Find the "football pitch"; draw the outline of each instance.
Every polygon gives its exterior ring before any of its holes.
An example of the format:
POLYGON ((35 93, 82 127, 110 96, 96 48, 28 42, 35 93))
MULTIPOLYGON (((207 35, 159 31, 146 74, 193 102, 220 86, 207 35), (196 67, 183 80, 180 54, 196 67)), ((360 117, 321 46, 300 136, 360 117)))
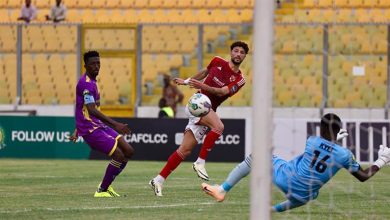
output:
MULTIPOLYGON (((183 163, 167 180, 163 189, 163 197, 155 197, 147 182, 158 173, 165 162, 130 161, 122 174, 115 180, 113 187, 123 197, 113 198, 93 198, 93 194, 102 177, 108 161, 66 160, 34 160, 0 159, 0 219, 154 219, 167 219, 171 220, 194 219, 249 219, 249 178, 245 178, 227 195, 226 200, 222 203, 215 202, 201 191, 201 181, 192 170, 191 163, 183 163)), ((386 167, 366 183, 360 183, 345 171, 340 171, 321 191, 317 200, 311 202, 307 205, 284 213, 273 213, 271 219, 390 219, 390 205, 390 168, 386 167)), ((236 163, 207 163, 207 170, 212 179, 211 183, 221 183, 236 163)), ((283 200, 283 195, 274 187, 272 196, 274 204, 283 200)))

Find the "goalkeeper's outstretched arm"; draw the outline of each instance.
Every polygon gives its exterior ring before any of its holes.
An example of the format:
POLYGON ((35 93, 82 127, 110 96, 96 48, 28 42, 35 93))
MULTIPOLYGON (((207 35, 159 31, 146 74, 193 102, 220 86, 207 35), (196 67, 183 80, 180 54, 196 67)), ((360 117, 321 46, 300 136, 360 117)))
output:
POLYGON ((390 162, 390 148, 386 147, 387 146, 380 145, 378 153, 378 158, 371 167, 368 168, 363 170, 361 167, 357 172, 353 172, 352 175, 356 177, 359 181, 363 182, 369 179, 377 173, 380 169, 382 167, 390 162))

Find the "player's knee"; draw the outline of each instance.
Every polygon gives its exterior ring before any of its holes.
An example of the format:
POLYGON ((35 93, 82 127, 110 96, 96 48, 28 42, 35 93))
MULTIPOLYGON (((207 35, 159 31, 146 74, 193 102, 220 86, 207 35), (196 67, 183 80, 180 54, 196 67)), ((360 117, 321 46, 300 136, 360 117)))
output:
POLYGON ((191 154, 192 150, 193 149, 178 149, 178 152, 185 158, 191 154))
POLYGON ((132 146, 128 145, 128 147, 127 147, 125 152, 124 153, 126 158, 129 159, 134 155, 134 150, 132 146))
POLYGON ((112 158, 113 159, 119 162, 126 162, 128 161, 123 152, 118 148, 117 148, 111 156, 112 158))
POLYGON ((219 123, 213 128, 212 129, 219 131, 221 133, 223 133, 224 129, 224 125, 221 121, 221 123, 219 123))

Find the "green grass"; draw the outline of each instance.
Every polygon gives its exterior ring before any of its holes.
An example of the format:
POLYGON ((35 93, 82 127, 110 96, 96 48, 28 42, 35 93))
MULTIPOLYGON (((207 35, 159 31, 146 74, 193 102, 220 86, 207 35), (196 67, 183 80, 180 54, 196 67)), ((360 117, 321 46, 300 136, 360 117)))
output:
MULTIPOLYGON (((130 161, 125 170, 116 180, 113 185, 117 192, 125 196, 118 198, 93 198, 93 194, 104 173, 107 161, 51 160, 22 160, 0 159, 0 219, 149 219, 167 219, 171 220, 180 219, 249 219, 249 197, 248 178, 243 179, 228 195, 224 203, 217 203, 202 193, 200 189, 201 182, 192 170, 190 163, 183 163, 170 177, 166 182, 163 190, 164 196, 156 199, 147 182, 158 173, 164 164, 163 162, 150 162, 130 161)), ((365 183, 360 183, 345 171, 342 171, 325 186, 321 191, 318 199, 300 208, 283 213, 272 213, 272 219, 390 219, 389 201, 390 195, 389 185, 390 175, 390 168, 385 168, 372 179, 365 183)), ((213 178, 212 183, 221 183, 236 163, 207 163, 208 174, 213 178)), ((274 187, 273 192, 273 204, 282 201, 285 197, 274 187)))

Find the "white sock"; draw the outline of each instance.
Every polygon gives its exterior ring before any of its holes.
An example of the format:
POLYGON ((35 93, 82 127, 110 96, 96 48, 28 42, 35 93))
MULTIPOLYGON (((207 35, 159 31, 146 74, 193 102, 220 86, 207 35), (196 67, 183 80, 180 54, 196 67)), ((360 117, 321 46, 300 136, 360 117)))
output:
POLYGON ((196 163, 201 164, 205 164, 205 160, 198 157, 198 160, 197 158, 196 163))
POLYGON ((218 188, 219 192, 222 193, 226 193, 226 192, 222 186, 223 185, 219 185, 218 188))
POLYGON ((155 177, 154 180, 155 181, 161 184, 163 184, 165 180, 165 178, 160 175, 159 175, 155 177))

